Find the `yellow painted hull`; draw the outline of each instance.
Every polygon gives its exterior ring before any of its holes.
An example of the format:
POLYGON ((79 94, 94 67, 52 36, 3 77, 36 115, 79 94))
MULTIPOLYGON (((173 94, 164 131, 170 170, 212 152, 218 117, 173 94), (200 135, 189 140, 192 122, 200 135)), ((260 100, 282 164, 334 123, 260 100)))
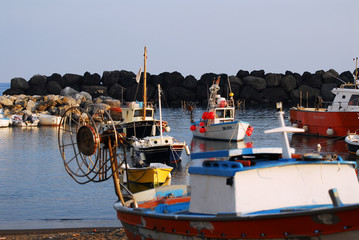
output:
POLYGON ((151 167, 147 168, 132 168, 128 169, 128 179, 130 182, 143 183, 152 183, 155 185, 163 183, 168 179, 166 178, 170 178, 170 173, 172 169, 173 168, 154 168, 151 167))

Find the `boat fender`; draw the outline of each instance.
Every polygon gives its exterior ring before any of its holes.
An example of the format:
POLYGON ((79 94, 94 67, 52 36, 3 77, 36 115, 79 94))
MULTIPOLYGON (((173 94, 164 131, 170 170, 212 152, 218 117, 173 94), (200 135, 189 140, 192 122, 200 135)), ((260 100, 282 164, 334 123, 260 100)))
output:
POLYGON ((171 127, 167 126, 163 129, 167 132, 170 132, 170 128, 171 127))
POLYGON ((206 131, 206 129, 202 126, 199 130, 200 133, 205 133, 206 131))
POLYGON ((196 126, 195 125, 191 125, 190 129, 191 131, 195 131, 196 130, 196 126))
POLYGON ((298 128, 300 126, 296 123, 294 123, 293 122, 292 127, 298 128))
POLYGON ((330 127, 329 127, 326 132, 328 136, 333 136, 334 132, 334 130, 330 127))
POLYGON ((308 132, 308 128, 309 129, 307 125, 304 125, 303 128, 305 131, 306 132, 308 132))
POLYGON ((185 145, 185 150, 187 155, 189 156, 190 155, 190 151, 188 145, 185 145))

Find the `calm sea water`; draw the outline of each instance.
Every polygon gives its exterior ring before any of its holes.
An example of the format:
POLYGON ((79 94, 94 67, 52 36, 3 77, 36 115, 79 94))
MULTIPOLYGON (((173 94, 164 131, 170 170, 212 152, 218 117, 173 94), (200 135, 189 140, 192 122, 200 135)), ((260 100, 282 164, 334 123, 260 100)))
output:
POLYGON ((0 96, 2 96, 4 91, 10 88, 10 83, 4 83, 0 82, 0 96))
MULTIPOLYGON (((117 200, 111 180, 101 183, 90 183, 83 185, 79 185, 66 173, 59 153, 57 139, 57 129, 49 126, 29 129, 13 128, 0 128, 0 229, 31 229, 48 228, 121 226, 112 204, 117 200)), ((193 152, 241 147, 246 143, 232 143, 194 139, 190 130, 190 117, 180 109, 163 109, 163 119, 169 122, 171 129, 170 135, 187 142, 193 152)), ((244 142, 253 141, 255 147, 268 146, 280 146, 279 134, 268 135, 263 133, 264 130, 279 126, 274 109, 262 109, 260 110, 248 110, 238 113, 238 118, 248 122, 255 128, 251 138, 246 138, 244 142)), ((331 139, 290 135, 291 146, 297 148, 297 153, 303 153, 308 151, 316 151, 316 144, 321 143, 323 153, 338 154, 347 159, 356 160, 347 153, 345 142, 341 139, 335 140, 331 139)), ((172 184, 189 184, 187 170, 190 165, 199 165, 201 161, 191 161, 187 155, 183 152, 183 160, 179 169, 174 170, 172 177, 172 184)), ((194 119, 198 121, 203 111, 197 108, 194 119)))

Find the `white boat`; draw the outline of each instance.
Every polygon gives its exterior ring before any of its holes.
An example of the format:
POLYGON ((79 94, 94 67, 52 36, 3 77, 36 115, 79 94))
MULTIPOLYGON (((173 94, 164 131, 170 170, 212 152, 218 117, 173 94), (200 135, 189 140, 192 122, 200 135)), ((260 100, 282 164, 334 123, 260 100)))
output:
POLYGON ((349 153, 354 154, 358 156, 359 156, 359 137, 358 130, 352 133, 350 132, 348 132, 346 137, 345 138, 345 142, 347 146, 348 150, 349 153))
POLYGON ((31 114, 33 115, 24 116, 20 115, 15 115, 11 116, 12 124, 12 126, 19 127, 37 127, 39 123, 39 119, 37 118, 35 114, 31 114))
POLYGON ((53 115, 42 113, 35 114, 39 120, 39 125, 42 126, 58 126, 60 124, 61 118, 60 116, 53 115))
POLYGON ((159 128, 160 136, 153 136, 145 137, 141 139, 134 138, 132 144, 135 153, 139 156, 141 156, 141 160, 145 162, 148 166, 151 163, 163 163, 172 166, 176 166, 181 160, 181 155, 184 148, 189 155, 189 150, 185 142, 181 142, 177 140, 171 136, 163 136, 162 129, 162 122, 161 99, 161 92, 160 85, 158 85, 159 104, 160 118, 160 124, 159 128))
POLYGON ((3 109, 0 108, 0 127, 9 127, 11 123, 11 118, 8 118, 4 116, 3 109))
POLYGON ((219 89, 220 89, 219 84, 220 78, 210 87, 210 96, 207 111, 203 113, 201 120, 193 124, 190 128, 193 133, 193 136, 207 139, 220 140, 235 141, 239 141, 243 140, 246 135, 251 136, 253 129, 249 123, 235 120, 235 109, 233 97, 233 93, 230 94, 230 100, 228 101, 224 98, 217 94, 219 89))

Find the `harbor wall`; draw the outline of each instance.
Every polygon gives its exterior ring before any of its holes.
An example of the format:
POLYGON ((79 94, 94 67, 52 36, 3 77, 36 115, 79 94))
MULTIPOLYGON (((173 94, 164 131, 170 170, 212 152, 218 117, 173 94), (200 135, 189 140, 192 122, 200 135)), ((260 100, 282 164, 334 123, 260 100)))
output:
MULTIPOLYGON (((161 85, 163 92, 164 107, 179 107, 183 101, 195 103, 199 106, 206 106, 210 87, 214 81, 220 76, 220 92, 221 96, 227 96, 229 92, 233 92, 235 101, 245 102, 246 106, 261 106, 265 104, 271 105, 279 101, 292 105, 297 105, 301 98, 310 104, 314 103, 317 96, 321 96, 324 101, 331 101, 334 96, 330 91, 344 82, 354 82, 353 72, 347 71, 339 73, 332 69, 327 71, 319 70, 314 73, 306 72, 302 74, 287 71, 283 73, 267 73, 263 70, 250 71, 239 70, 236 75, 205 73, 198 79, 191 75, 185 76, 178 72, 166 72, 156 75, 147 73, 147 97, 149 101, 157 101, 157 84, 161 85)), ((124 70, 116 70, 114 71, 104 71, 102 75, 87 72, 82 75, 69 73, 62 76, 56 73, 49 76, 35 75, 28 80, 21 78, 11 78, 11 88, 4 91, 3 95, 20 95, 35 96, 58 95, 68 96, 68 92, 86 92, 94 99, 101 96, 107 96, 125 102, 137 100, 143 101, 143 73, 138 84, 135 73, 124 70)))

